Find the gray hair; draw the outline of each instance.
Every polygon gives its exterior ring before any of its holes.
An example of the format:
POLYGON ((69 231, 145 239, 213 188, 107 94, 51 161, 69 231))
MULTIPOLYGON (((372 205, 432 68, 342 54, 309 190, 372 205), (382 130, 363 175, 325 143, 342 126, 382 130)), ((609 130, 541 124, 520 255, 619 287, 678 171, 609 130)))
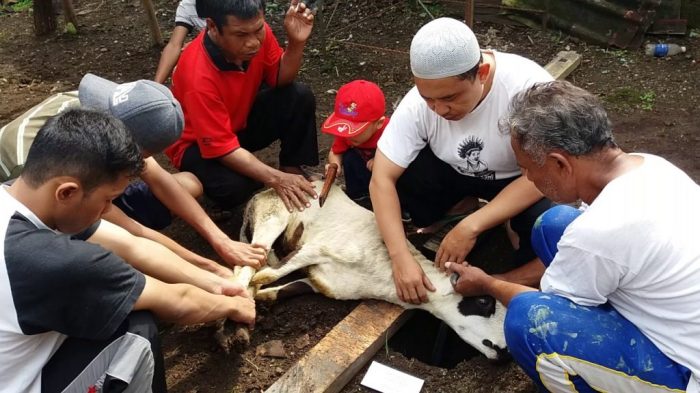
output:
POLYGON ((599 99, 593 94, 566 81, 554 81, 538 83, 519 93, 512 99, 508 115, 499 121, 500 131, 510 134, 524 152, 540 165, 544 164, 546 154, 554 150, 560 150, 574 156, 580 156, 599 151, 602 147, 617 147, 612 134, 612 125, 599 99))

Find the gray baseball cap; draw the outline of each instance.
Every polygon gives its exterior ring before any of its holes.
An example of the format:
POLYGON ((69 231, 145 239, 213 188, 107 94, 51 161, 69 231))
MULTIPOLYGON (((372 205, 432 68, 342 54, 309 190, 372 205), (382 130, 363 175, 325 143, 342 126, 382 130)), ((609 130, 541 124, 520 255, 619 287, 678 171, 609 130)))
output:
POLYGON ((161 84, 147 80, 140 80, 128 83, 118 84, 92 74, 87 73, 82 79, 79 86, 79 100, 82 107, 106 111, 122 121, 131 132, 135 140, 144 151, 153 154, 160 152, 180 138, 184 125, 184 115, 181 107, 168 88, 161 84))

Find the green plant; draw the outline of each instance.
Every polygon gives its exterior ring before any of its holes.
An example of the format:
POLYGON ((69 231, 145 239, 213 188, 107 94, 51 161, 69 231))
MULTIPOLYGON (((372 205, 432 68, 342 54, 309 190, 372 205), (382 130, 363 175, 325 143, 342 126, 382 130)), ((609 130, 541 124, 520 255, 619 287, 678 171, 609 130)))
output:
POLYGON ((632 87, 623 87, 612 90, 611 92, 604 96, 604 100, 615 107, 620 108, 640 108, 649 111, 653 109, 655 103, 656 95, 653 90, 643 90, 632 87))
POLYGON ((15 3, 15 4, 11 5, 11 9, 15 12, 21 12, 26 11, 32 8, 33 4, 33 0, 20 0, 15 3))
POLYGON ((265 9, 265 13, 267 17, 271 17, 275 15, 276 14, 280 14, 283 12, 284 6, 281 4, 274 1, 269 1, 271 2, 267 2, 265 9))
POLYGON ((628 61, 628 51, 619 49, 615 49, 613 50, 609 50, 609 53, 623 63, 628 61))
POLYGON ((656 96, 654 91, 650 90, 642 92, 639 96, 639 99, 641 103, 641 108, 648 111, 652 110, 654 105, 656 96))

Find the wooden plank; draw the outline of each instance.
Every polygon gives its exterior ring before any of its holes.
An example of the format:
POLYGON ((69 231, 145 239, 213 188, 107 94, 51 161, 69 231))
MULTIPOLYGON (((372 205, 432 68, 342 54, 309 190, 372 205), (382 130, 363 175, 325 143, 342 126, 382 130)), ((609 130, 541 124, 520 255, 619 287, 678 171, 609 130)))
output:
POLYGON ((560 51, 544 68, 557 80, 563 80, 581 63, 581 55, 574 51, 560 51))
POLYGON ((378 300, 366 300, 361 303, 344 319, 339 323, 316 345, 271 386, 265 393, 338 393, 405 322, 412 313, 399 306, 378 300))

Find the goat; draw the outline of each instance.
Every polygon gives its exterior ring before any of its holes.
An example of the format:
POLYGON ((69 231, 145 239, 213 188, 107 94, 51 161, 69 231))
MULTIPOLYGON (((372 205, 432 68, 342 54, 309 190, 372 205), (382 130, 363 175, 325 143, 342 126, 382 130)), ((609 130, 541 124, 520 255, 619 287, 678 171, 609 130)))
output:
MULTIPOLYGON (((506 353, 503 326, 505 308, 491 297, 466 298, 455 292, 448 277, 409 243, 412 254, 436 288, 436 292, 428 292, 429 302, 419 305, 402 302, 396 294, 388 252, 382 240, 372 212, 354 203, 339 187, 333 185, 323 207, 313 200, 312 206, 300 212, 289 212, 272 189, 257 193, 246 205, 240 237, 271 249, 279 237, 286 254, 280 261, 272 251, 268 255, 268 265, 256 273, 251 280, 256 300, 273 301, 289 292, 297 292, 303 284, 311 286, 314 291, 334 299, 380 299, 408 308, 424 309, 445 322, 466 342, 491 359, 497 359, 506 353), (305 268, 309 277, 276 287, 259 289, 264 285, 270 284, 290 273, 305 268)), ((321 182, 316 182, 317 189, 320 189, 321 182)))

